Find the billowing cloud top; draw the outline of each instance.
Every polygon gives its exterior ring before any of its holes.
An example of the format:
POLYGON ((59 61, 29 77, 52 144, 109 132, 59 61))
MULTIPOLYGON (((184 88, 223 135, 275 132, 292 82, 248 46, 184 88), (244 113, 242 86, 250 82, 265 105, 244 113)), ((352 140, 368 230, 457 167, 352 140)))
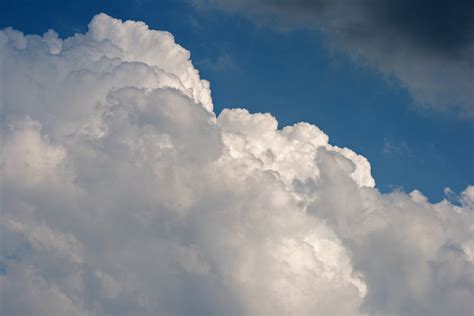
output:
POLYGON ((100 13, 91 21, 88 32, 62 40, 52 30, 39 37, 8 29, 0 32, 2 138, 0 223, 2 238, 0 265, 1 314, 70 315, 136 314, 345 314, 471 314, 474 306, 474 240, 473 236, 474 186, 461 193, 455 206, 446 200, 432 205, 420 192, 381 194, 377 191, 368 160, 349 149, 329 145, 328 136, 315 126, 303 122, 278 130, 276 119, 269 114, 251 114, 245 109, 224 110, 217 118, 213 112, 208 81, 201 80, 188 51, 175 43, 171 33, 150 30, 143 22, 123 22, 100 13))

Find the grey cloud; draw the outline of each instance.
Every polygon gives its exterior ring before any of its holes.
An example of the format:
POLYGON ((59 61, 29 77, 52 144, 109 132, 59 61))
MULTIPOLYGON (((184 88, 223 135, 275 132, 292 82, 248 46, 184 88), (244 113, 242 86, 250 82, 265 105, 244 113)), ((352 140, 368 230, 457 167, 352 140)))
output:
POLYGON ((452 2, 443 0, 429 1, 392 1, 388 0, 380 1, 365 0, 349 1, 304 0, 290 1, 269 0, 249 1, 194 0, 195 5, 202 9, 216 8, 228 11, 235 11, 251 16, 256 22, 279 27, 309 27, 325 32, 334 45, 341 48, 353 56, 355 60, 370 64, 383 74, 397 78, 400 84, 408 90, 418 105, 441 111, 452 111, 464 116, 472 117, 474 113, 474 75, 474 6, 472 1, 467 0, 452 2), (276 17, 279 22, 269 18, 268 15, 276 17))

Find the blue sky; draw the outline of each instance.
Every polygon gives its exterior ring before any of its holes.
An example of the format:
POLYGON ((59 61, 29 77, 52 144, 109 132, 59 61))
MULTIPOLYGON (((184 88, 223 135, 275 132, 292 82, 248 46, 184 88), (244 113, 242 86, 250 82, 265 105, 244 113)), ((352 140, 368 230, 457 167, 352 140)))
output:
POLYGON ((378 188, 384 193, 398 187, 408 191, 419 189, 433 201, 438 201, 444 196, 443 189, 447 186, 458 193, 474 181, 474 126, 473 121, 448 112, 439 113, 416 105, 407 90, 401 88, 396 79, 386 77, 372 67, 353 62, 350 56, 330 46, 326 35, 310 29, 300 28, 284 31, 273 28, 266 24, 261 25, 240 14, 217 11, 198 11, 184 1, 26 1, 10 1, 0 13, 0 28, 11 26, 26 33, 42 34, 49 29, 55 29, 62 37, 85 31, 92 16, 102 11, 116 18, 142 20, 152 28, 170 31, 178 43, 191 51, 193 62, 200 71, 201 77, 210 80, 216 113, 227 107, 243 107, 255 112, 270 112, 278 119, 280 127, 301 121, 306 121, 315 124, 328 134, 333 145, 346 146, 367 157, 371 164, 378 188))

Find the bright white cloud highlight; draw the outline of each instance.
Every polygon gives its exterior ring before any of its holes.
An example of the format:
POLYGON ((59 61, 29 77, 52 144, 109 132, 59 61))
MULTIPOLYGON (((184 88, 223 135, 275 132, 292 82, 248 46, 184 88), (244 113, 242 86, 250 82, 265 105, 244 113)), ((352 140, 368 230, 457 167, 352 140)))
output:
POLYGON ((1 226, 0 293, 2 314, 69 315, 138 314, 382 314, 470 314, 474 307, 473 215, 474 195, 471 185, 459 196, 460 206, 446 201, 431 205, 420 192, 381 194, 377 191, 368 160, 349 149, 329 145, 327 134, 306 122, 278 129, 276 119, 269 114, 251 114, 245 109, 228 109, 215 117, 208 82, 200 79, 187 50, 175 43, 171 33, 151 30, 142 22, 123 22, 100 13, 91 21, 88 32, 62 40, 52 30, 40 37, 6 29, 0 35, 2 136, 1 175, 1 226))

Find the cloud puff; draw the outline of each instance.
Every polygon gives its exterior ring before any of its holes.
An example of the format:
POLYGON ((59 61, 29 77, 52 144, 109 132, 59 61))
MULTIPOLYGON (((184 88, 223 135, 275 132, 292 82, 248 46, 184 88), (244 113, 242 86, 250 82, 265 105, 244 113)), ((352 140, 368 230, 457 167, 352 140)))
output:
POLYGON ((334 45, 349 53, 354 59, 373 66, 387 77, 396 77, 403 88, 407 88, 417 104, 440 111, 450 110, 470 117, 474 117, 473 72, 474 38, 474 23, 472 17, 474 13, 473 1, 466 0, 458 1, 454 4, 443 0, 430 1, 408 0, 391 1, 387 0, 378 1, 364 0, 351 1, 339 0, 334 1, 322 0, 309 1, 303 0, 290 1, 270 0, 251 1, 192 0, 196 7, 200 9, 215 8, 231 12, 240 12, 250 16, 259 23, 268 24, 281 28, 306 27, 313 28, 325 33, 334 45))
POLYGON ((445 200, 432 205, 420 192, 381 194, 377 191, 368 160, 350 150, 330 145, 327 134, 306 122, 278 129, 276 119, 269 114, 251 114, 245 109, 224 110, 217 118, 213 111, 208 82, 201 79, 189 59, 190 53, 177 44, 169 33, 151 30, 143 23, 117 20, 101 13, 91 21, 88 32, 61 40, 52 30, 42 36, 27 35, 8 28, 0 33, 2 105, 1 205, 0 224, 2 237, 0 281, 1 314, 59 314, 95 315, 112 314, 388 314, 470 314, 473 309, 474 282, 473 191, 470 186, 460 195, 457 206, 445 200))

